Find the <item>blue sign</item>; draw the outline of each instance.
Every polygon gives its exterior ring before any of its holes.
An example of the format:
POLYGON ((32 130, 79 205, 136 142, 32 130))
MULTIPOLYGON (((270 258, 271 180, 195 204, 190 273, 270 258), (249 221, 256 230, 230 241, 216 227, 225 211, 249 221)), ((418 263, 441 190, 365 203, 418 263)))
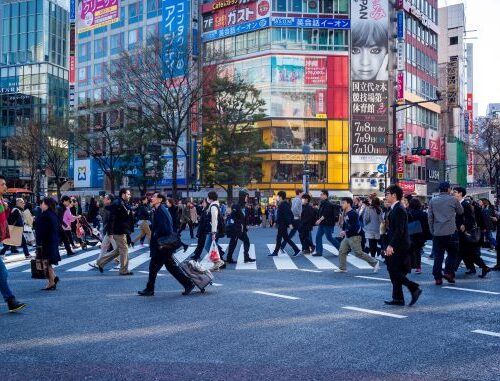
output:
POLYGON ((351 24, 350 20, 346 19, 303 18, 281 17, 271 17, 271 26, 276 27, 297 27, 308 28, 331 29, 350 29, 351 24))
POLYGON ((265 28, 270 26, 269 18, 265 18, 258 20, 240 24, 235 26, 223 28, 203 33, 202 37, 202 41, 209 41, 236 35, 253 31, 265 28))
POLYGON ((185 75, 185 69, 187 65, 188 56, 185 52, 188 42, 190 27, 191 13, 190 4, 191 0, 162 0, 162 10, 161 33, 168 45, 164 53, 164 65, 173 65, 166 72, 168 77, 179 77, 185 75))
POLYGON ((397 37, 399 40, 403 40, 404 38, 404 13, 406 12, 402 11, 398 11, 397 16, 397 37))
POLYGON ((69 21, 71 22, 75 22, 76 18, 76 0, 70 0, 70 6, 69 21))
POLYGON ((385 174, 387 171, 387 166, 384 164, 379 164, 377 167, 377 171, 382 174, 385 174))

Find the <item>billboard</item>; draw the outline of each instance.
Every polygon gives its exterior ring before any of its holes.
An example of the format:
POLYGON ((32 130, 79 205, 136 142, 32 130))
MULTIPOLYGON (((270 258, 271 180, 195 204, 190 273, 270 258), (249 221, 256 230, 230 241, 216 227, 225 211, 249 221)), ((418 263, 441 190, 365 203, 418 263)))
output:
POLYGON ((118 22, 120 17, 119 13, 120 5, 120 0, 78 0, 78 7, 76 11, 77 15, 77 25, 78 33, 80 33, 117 22, 118 22))
POLYGON ((389 100, 388 93, 388 57, 389 21, 388 0, 351 0, 351 48, 350 53, 351 71, 351 162, 361 164, 372 164, 377 165, 384 162, 387 156, 388 111, 389 100))
POLYGON ((305 28, 328 29, 350 29, 351 25, 351 21, 347 19, 335 19, 323 18, 285 17, 271 17, 271 25, 274 27, 300 27, 305 28))
POLYGON ((74 180, 74 188, 89 188, 91 185, 91 159, 86 159, 84 160, 75 160, 74 165, 74 172, 73 176, 74 180))
POLYGON ((171 1, 163 1, 162 6, 161 35, 166 39, 171 41, 171 48, 164 52, 164 62, 174 64, 175 66, 173 71, 168 70, 175 77, 179 77, 184 75, 188 57, 183 51, 188 44, 191 16, 191 0, 173 0, 171 1))
POLYGON ((238 25, 243 23, 260 19, 269 16, 270 10, 270 3, 266 0, 261 0, 257 1, 253 1, 245 3, 239 3, 225 7, 214 9, 208 14, 204 14, 203 19, 203 31, 205 32, 238 25))
POLYGON ((202 37, 202 41, 209 41, 232 36, 244 33, 250 32, 269 27, 269 18, 264 18, 262 19, 243 23, 235 26, 218 29, 203 33, 202 37))

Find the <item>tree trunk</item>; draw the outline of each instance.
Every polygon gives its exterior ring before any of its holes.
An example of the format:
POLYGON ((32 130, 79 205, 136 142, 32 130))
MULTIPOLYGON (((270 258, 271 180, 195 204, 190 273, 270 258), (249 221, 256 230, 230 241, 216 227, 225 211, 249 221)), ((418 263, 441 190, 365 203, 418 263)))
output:
POLYGON ((177 171, 178 161, 177 150, 177 146, 173 147, 175 148, 171 148, 172 154, 172 167, 173 165, 172 172, 172 198, 176 199, 177 193, 177 171))
POLYGON ((115 177, 113 171, 111 171, 108 175, 109 180, 110 182, 111 194, 115 194, 115 177))
POLYGON ((227 189, 227 205, 230 206, 232 205, 233 201, 233 194, 234 186, 230 184, 228 184, 227 189))
POLYGON ((56 187, 57 197, 59 201, 61 198, 61 188, 62 184, 58 181, 56 181, 56 187))

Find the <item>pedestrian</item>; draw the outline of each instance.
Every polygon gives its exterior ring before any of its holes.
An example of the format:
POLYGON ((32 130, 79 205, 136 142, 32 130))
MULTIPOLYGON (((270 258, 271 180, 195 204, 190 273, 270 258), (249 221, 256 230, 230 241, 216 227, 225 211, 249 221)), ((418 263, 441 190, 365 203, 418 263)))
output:
MULTIPOLYGON (((16 312, 26 307, 26 304, 18 301, 10 288, 8 282, 8 271, 1 257, 0 258, 0 292, 8 306, 9 312, 16 312)), ((7 218, 8 210, 8 206, 4 199, 4 195, 7 190, 6 180, 4 176, 0 175, 0 241, 10 238, 7 218)))
POLYGON ((363 251, 361 244, 362 240, 361 233, 361 229, 358 212, 353 209, 353 201, 351 197, 346 197, 341 200, 341 207, 343 211, 342 218, 343 223, 340 235, 342 239, 339 250, 339 270, 336 272, 347 272, 347 262, 346 264, 347 255, 351 252, 357 257, 364 260, 372 266, 375 273, 379 271, 380 266, 378 261, 363 251))
POLYGON ((320 194, 321 203, 320 204, 318 213, 319 217, 315 224, 319 226, 316 235, 316 252, 313 256, 323 256, 323 237, 325 234, 327 239, 334 247, 339 248, 339 241, 333 237, 334 228, 339 216, 338 206, 335 206, 328 200, 329 194, 327 190, 322 190, 320 194))
POLYGON ((363 216, 365 237, 368 241, 370 255, 373 257, 380 256, 380 250, 378 246, 380 239, 380 227, 383 221, 383 216, 379 198, 372 198, 370 204, 364 211, 363 216))
POLYGON ((183 231, 184 231, 187 226, 189 227, 190 237, 192 239, 194 239, 194 225, 191 216, 192 205, 189 201, 185 207, 180 200, 179 203, 182 208, 181 217, 180 219, 181 225, 179 233, 183 231))
MULTIPOLYGON (((23 198, 17 198, 15 206, 10 212, 8 219, 8 225, 19 227, 24 231, 24 217, 23 213, 25 202, 23 198)), ((21 245, 25 258, 28 259, 30 258, 30 255, 26 239, 22 233, 21 235, 21 245)), ((15 246, 12 246, 5 244, 0 252, 0 256, 4 256, 8 250, 15 251, 15 246)))
POLYGON ((170 213, 172 220, 172 224, 173 230, 174 232, 178 232, 180 233, 179 229, 181 224, 180 221, 182 211, 177 204, 174 199, 170 198, 166 198, 166 204, 165 204, 167 208, 170 213))
MULTIPOLYGON (((292 239, 299 230, 301 221, 302 205, 302 195, 304 194, 303 190, 299 188, 294 191, 296 195, 291 201, 291 209, 293 216, 292 224, 293 228, 291 230, 289 234, 289 238, 292 239)), ((281 252, 285 254, 286 240, 281 245, 281 252)))
POLYGON ((115 258, 120 257, 120 266, 119 275, 124 276, 129 276, 134 274, 128 270, 128 261, 129 263, 128 252, 127 235, 130 235, 130 222, 132 218, 132 212, 129 205, 131 197, 131 191, 126 188, 122 188, 119 193, 119 197, 111 203, 109 222, 109 240, 115 240, 117 246, 115 250, 105 255, 96 263, 100 272, 103 273, 104 269, 104 266, 115 258))
POLYGON ((149 206, 149 198, 146 196, 142 196, 140 205, 136 208, 135 217, 137 218, 140 231, 133 241, 134 244, 139 241, 143 242, 144 237, 148 237, 148 241, 151 241, 150 218, 151 210, 149 206))
POLYGON ((432 238, 430 232, 427 213, 423 211, 422 205, 419 199, 413 198, 409 201, 407 211, 409 224, 410 223, 421 226, 419 230, 418 228, 413 232, 409 232, 411 248, 411 268, 414 269, 416 274, 421 274, 421 259, 422 251, 427 240, 432 238))
MULTIPOLYGON (((206 237, 205 246, 205 250, 209 253, 213 241, 217 244, 219 248, 218 241, 221 235, 220 233, 224 227, 224 222, 222 213, 220 209, 220 205, 218 201, 218 194, 214 191, 210 191, 207 198, 208 206, 206 214, 205 233, 206 237)), ((218 271, 217 270, 224 265, 223 256, 224 253, 219 249, 219 253, 221 260, 214 263, 212 270, 218 271)))
POLYGON ((402 189, 397 185, 392 185, 387 188, 386 195, 387 201, 392 205, 389 214, 388 244, 385 254, 387 263, 387 267, 393 288, 392 295, 392 300, 383 302, 388 305, 405 306, 404 296, 402 286, 406 286, 409 290, 411 294, 410 306, 414 305, 417 301, 422 293, 422 291, 417 283, 411 281, 406 277, 410 270, 411 265, 410 250, 410 241, 408 233, 408 217, 405 209, 401 202, 403 195, 402 189))
POLYGON ((466 189, 462 187, 455 187, 453 191, 454 196, 459 202, 463 208, 463 214, 456 216, 456 227, 458 231, 459 241, 459 248, 454 270, 457 271, 461 261, 463 260, 467 269, 466 274, 469 275, 476 274, 475 264, 476 265, 483 270, 479 277, 484 278, 491 270, 480 256, 481 252, 481 245, 480 240, 477 242, 472 242, 467 238, 466 233, 470 234, 473 230, 478 228, 476 223, 474 209, 470 202, 464 198, 466 194, 466 189))
POLYGON ((59 251, 59 244, 60 240, 59 231, 59 220, 56 213, 56 203, 54 199, 48 197, 43 199, 41 206, 42 213, 39 218, 39 222, 37 225, 36 232, 37 250, 40 250, 41 258, 48 260, 48 285, 41 290, 47 291, 56 290, 59 279, 52 266, 57 266, 61 259, 59 251))
POLYGON ((71 244, 72 240, 71 231, 71 225, 67 225, 65 221, 64 222, 64 217, 65 213, 71 202, 70 197, 65 195, 61 197, 60 203, 56 207, 56 213, 58 217, 60 226, 59 231, 60 239, 63 243, 66 250, 67 257, 74 255, 71 244))
MULTIPOLYGON (((73 197, 71 200, 69 207, 70 214, 76 218, 72 218, 70 223, 71 229, 71 241, 73 249, 75 249, 78 247, 82 247, 83 250, 86 246, 78 235, 77 230, 77 216, 80 217, 81 215, 81 209, 79 203, 77 199, 73 197), (76 242, 78 244, 75 244, 75 240, 76 242)), ((69 221, 69 214, 64 213, 66 214, 67 221, 69 221)))
POLYGON ((433 273, 436 285, 440 285, 443 283, 442 279, 444 278, 450 283, 455 283, 455 265, 457 258, 459 247, 458 235, 456 227, 456 216, 463 214, 464 211, 462 206, 458 200, 450 194, 450 186, 449 182, 445 181, 440 183, 439 188, 440 193, 429 201, 428 217, 430 232, 433 237, 433 241, 432 254, 434 258, 433 273), (443 274, 442 266, 444 257, 445 250, 448 254, 445 263, 445 269, 443 274))
POLYGON ((103 207, 101 211, 102 223, 102 235, 101 250, 99 256, 96 261, 96 263, 89 263, 89 266, 98 269, 97 262, 103 258, 109 251, 110 247, 112 247, 113 251, 116 250, 117 246, 115 240, 110 238, 110 227, 109 220, 110 222, 111 205, 114 201, 114 197, 111 193, 104 196, 103 203, 103 207))
POLYGON ((293 256, 297 256, 300 252, 300 251, 294 242, 290 238, 288 232, 288 227, 293 228, 292 222, 294 217, 289 204, 286 199, 286 193, 283 191, 278 191, 278 208, 276 212, 276 222, 278 230, 276 240, 276 245, 274 251, 268 256, 277 256, 281 246, 283 240, 290 245, 294 252, 293 256))
POLYGON ((239 198, 238 203, 233 204, 231 207, 231 212, 229 218, 234 221, 234 233, 230 238, 227 254, 227 258, 224 265, 220 268, 225 268, 226 263, 234 264, 233 255, 238 240, 241 240, 243 245, 244 260, 245 264, 257 261, 249 256, 250 242, 248 235, 248 216, 251 211, 247 209, 246 204, 248 201, 248 193, 243 190, 239 192, 239 198))
POLYGON ((311 205, 311 196, 308 194, 302 194, 301 198, 302 202, 301 215, 300 220, 299 235, 302 247, 302 253, 306 255, 315 252, 315 247, 312 240, 312 231, 314 227, 317 220, 317 216, 316 211, 311 205))
POLYGON ((34 233, 34 218, 32 214, 30 209, 27 207, 25 207, 22 213, 23 213, 24 230, 23 234, 25 239, 26 239, 27 244, 30 245, 34 246, 36 245, 34 233))
POLYGON ((91 197, 88 209, 88 213, 87 214, 88 218, 88 222, 95 228, 99 228, 97 224, 97 216, 99 211, 99 207, 95 198, 96 197, 91 197))
POLYGON ((190 219, 193 225, 193 227, 196 227, 198 223, 199 216, 196 205, 194 202, 188 202, 188 207, 190 214, 190 219))
POLYGON ((142 296, 154 296, 156 278, 159 271, 164 266, 184 288, 183 295, 189 295, 196 285, 179 269, 173 257, 174 253, 174 249, 160 250, 158 246, 158 240, 163 237, 174 234, 172 217, 167 209, 165 204, 167 200, 165 196, 159 193, 154 193, 151 199, 153 210, 153 214, 152 233, 150 245, 150 253, 151 259, 149 267, 149 272, 148 281, 145 289, 137 293, 142 296))
POLYGON ((209 206, 208 202, 205 198, 198 206, 202 208, 199 217, 197 231, 196 235, 197 239, 197 246, 193 254, 192 259, 196 261, 199 261, 205 245, 206 237, 205 233, 207 220, 208 204, 209 206))
POLYGON ((485 198, 481 198, 479 203, 482 207, 483 223, 483 244, 485 248, 492 250, 496 245, 495 238, 494 240, 492 232, 494 229, 493 218, 496 218, 494 214, 491 210, 491 204, 489 200, 485 198))

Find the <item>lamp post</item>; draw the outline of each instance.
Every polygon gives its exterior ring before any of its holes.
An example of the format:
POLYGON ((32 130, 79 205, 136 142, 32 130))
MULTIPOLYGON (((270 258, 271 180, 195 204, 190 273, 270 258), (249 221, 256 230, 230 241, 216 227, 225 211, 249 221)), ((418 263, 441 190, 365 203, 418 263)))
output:
POLYGON ((309 172, 308 161, 309 155, 311 151, 311 148, 309 144, 304 144, 302 148, 302 152, 304 156, 303 180, 303 182, 304 191, 307 195, 309 192, 309 172))

